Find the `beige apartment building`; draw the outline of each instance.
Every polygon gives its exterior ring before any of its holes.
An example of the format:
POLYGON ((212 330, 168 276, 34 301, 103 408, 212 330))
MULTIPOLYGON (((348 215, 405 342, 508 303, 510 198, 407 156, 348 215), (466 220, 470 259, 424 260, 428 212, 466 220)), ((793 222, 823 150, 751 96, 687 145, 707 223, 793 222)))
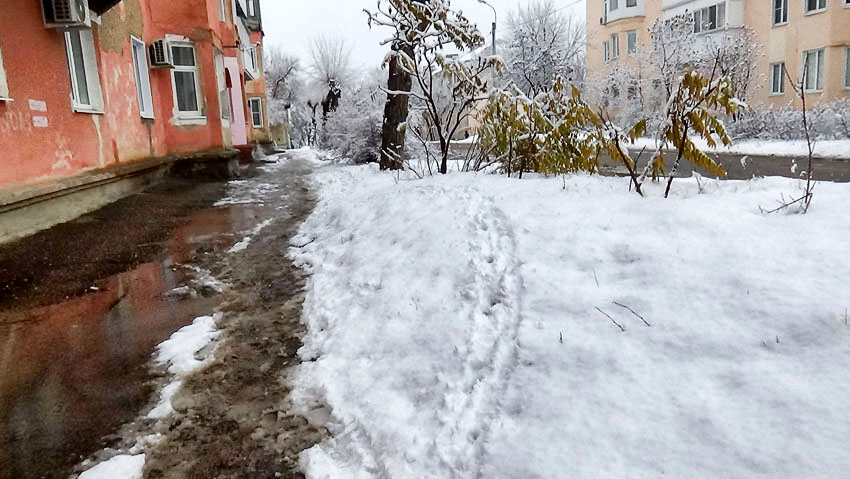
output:
POLYGON ((803 78, 804 70, 808 104, 813 106, 837 99, 850 97, 850 0, 587 0, 587 67, 589 77, 604 75, 620 62, 628 62, 639 46, 649 44, 649 29, 658 18, 668 19, 681 14, 693 15, 697 46, 701 36, 734 34, 745 26, 751 28, 760 45, 761 53, 757 59, 756 74, 750 88, 749 102, 753 106, 783 106, 793 102, 800 105, 785 77, 786 69, 792 78, 803 78))

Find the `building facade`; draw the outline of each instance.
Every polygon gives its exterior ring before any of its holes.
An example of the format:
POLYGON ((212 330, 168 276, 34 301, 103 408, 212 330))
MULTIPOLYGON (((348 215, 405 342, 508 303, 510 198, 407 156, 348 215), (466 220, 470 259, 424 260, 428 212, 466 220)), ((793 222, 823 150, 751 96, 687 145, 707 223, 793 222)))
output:
MULTIPOLYGON (((262 71, 262 26, 259 0, 31 0, 5 2, 0 12, 0 215, 19 206, 21 198, 37 203, 39 190, 50 191, 54 198, 71 185, 76 191, 92 182, 131 173, 137 169, 183 155, 216 154, 243 145, 271 140, 265 113, 264 81, 262 71)), ((16 233, 14 225, 0 223, 0 240, 16 233)))
POLYGON ((650 45, 649 30, 658 18, 668 19, 684 14, 693 16, 697 47, 702 39, 717 35, 733 35, 745 27, 750 28, 762 50, 756 61, 756 70, 748 101, 753 106, 781 106, 800 103, 785 77, 787 72, 795 81, 804 77, 808 104, 812 106, 850 96, 850 0, 587 0, 587 66, 589 75, 603 75, 621 62, 627 62, 640 45, 650 45))

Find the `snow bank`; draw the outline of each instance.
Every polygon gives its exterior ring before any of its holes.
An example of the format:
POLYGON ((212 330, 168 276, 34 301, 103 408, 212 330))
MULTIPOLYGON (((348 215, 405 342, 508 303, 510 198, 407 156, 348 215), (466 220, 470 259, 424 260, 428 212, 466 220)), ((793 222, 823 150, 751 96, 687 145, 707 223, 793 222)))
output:
MULTIPOLYGON (((694 143, 702 149, 709 152, 759 156, 808 157, 808 147, 806 142, 802 140, 792 140, 788 141, 778 140, 747 140, 735 141, 731 146, 727 147, 720 145, 715 148, 710 148, 703 138, 693 138, 694 143)), ((850 140, 825 140, 815 142, 814 157, 825 158, 850 159, 850 140)), ((656 147, 655 139, 649 138, 639 138, 632 144, 628 145, 630 149, 639 151, 645 147, 649 151, 653 151, 656 147)))
POLYGON ((775 178, 738 182, 711 182, 703 195, 692 180, 676 180, 671 200, 660 199, 662 185, 649 185, 650 198, 636 198, 623 179, 577 176, 562 180, 519 180, 469 174, 400 182, 369 167, 326 168, 316 174, 321 201, 292 244, 291 256, 311 273, 303 314, 309 330, 300 354, 306 361, 296 374, 294 397, 305 411, 323 403, 332 411, 331 437, 300 457, 308 478, 435 478, 460 477, 571 478, 703 478, 840 479, 850 471, 847 438, 850 433, 850 341, 847 244, 850 233, 850 185, 820 183, 809 215, 762 215, 757 206, 772 206, 781 194, 798 193, 799 181, 775 178))
POLYGON ((146 457, 143 453, 138 455, 122 455, 116 456, 80 474, 77 479, 142 479, 146 457))
POLYGON ((200 360, 195 355, 220 335, 215 323, 222 318, 220 312, 214 316, 204 316, 196 318, 191 324, 182 328, 176 332, 167 340, 161 343, 157 348, 157 353, 154 359, 156 363, 168 365, 168 371, 173 374, 182 377, 187 375, 203 367, 212 359, 211 354, 200 360))

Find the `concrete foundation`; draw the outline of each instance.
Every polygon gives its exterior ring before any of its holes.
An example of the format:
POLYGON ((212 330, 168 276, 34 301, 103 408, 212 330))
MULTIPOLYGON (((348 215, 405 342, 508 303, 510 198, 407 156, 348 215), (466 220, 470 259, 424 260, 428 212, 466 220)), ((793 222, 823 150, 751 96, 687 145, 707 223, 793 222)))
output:
POLYGON ((168 174, 172 174, 205 180, 223 180, 240 176, 236 149, 201 152, 195 154, 157 158, 85 173, 49 184, 24 187, 13 190, 0 191, 0 244, 18 239, 55 225, 69 221, 146 188, 168 174))

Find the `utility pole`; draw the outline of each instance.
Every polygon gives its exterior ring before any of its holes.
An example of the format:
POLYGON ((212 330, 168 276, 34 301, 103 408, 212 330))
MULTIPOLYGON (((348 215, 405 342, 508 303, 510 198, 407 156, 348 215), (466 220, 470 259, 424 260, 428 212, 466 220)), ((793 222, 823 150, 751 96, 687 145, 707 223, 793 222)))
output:
POLYGON ((493 10, 494 16, 494 20, 492 24, 492 55, 495 56, 497 55, 496 40, 497 18, 497 12, 495 8, 489 3, 485 0, 478 0, 478 2, 485 5, 489 7, 493 10))

